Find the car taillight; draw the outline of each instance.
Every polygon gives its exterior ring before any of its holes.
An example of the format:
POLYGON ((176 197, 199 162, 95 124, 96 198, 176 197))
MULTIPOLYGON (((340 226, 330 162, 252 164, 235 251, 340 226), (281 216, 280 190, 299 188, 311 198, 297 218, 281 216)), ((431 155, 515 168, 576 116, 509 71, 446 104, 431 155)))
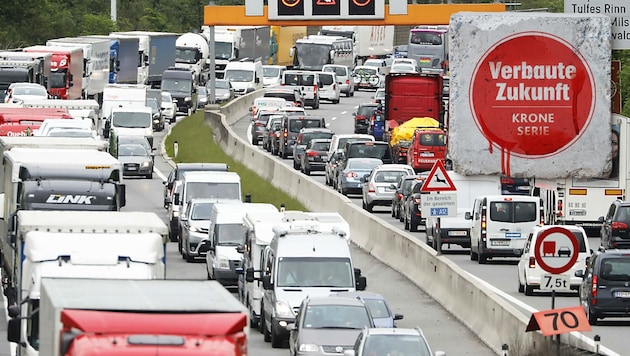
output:
MULTIPOLYGON (((597 277, 596 275, 592 277, 592 286, 591 293, 593 298, 595 298, 597 297, 598 279, 598 275, 597 277)), ((592 302, 594 304, 597 302, 593 299, 592 302)))
POLYGON ((529 260, 529 268, 535 268, 536 264, 535 259, 535 257, 530 257, 529 260))
POLYGON ((368 188, 368 192, 370 193, 374 193, 375 192, 375 188, 373 184, 374 183, 370 183, 368 188))
POLYGON ((314 85, 313 88, 314 93, 316 94, 317 93, 317 89, 318 89, 317 85, 314 85))
POLYGON ((346 177, 351 178, 356 178, 358 176, 355 172, 349 171, 351 172, 347 172, 345 175, 346 177))
POLYGON ((351 84, 349 82, 349 80, 348 78, 345 82, 346 86, 347 85, 351 84))
POLYGON ((288 137, 288 132, 285 130, 283 133, 284 137, 288 137))
POLYGON ((258 121, 256 121, 256 126, 264 126, 262 122, 258 121))
POLYGON ((399 194, 398 192, 397 197, 399 201, 403 199, 403 196, 400 192, 399 194))
POLYGON ((480 238, 485 244, 486 239, 486 235, 487 221, 486 217, 487 213, 486 208, 484 207, 481 212, 481 231, 480 238))
POLYGON ((364 120, 367 118, 363 115, 357 115, 356 117, 355 115, 355 120, 364 120))
POLYGON ((501 180, 501 184, 505 184, 504 185, 508 184, 512 185, 514 184, 514 180, 512 178, 508 177, 502 177, 501 180))
POLYGON ((317 151, 309 150, 305 153, 309 157, 315 157, 319 156, 318 152, 317 151))
POLYGON ((626 223, 617 221, 613 221, 611 225, 611 228, 614 230, 623 230, 628 229, 628 225, 626 223))
POLYGON ((558 200, 557 207, 557 216, 562 217, 563 215, 563 202, 562 200, 558 200))
POLYGON ((280 132, 276 132, 275 135, 278 139, 280 136, 280 132))
POLYGON ((333 84, 333 90, 336 90, 336 84, 333 84))

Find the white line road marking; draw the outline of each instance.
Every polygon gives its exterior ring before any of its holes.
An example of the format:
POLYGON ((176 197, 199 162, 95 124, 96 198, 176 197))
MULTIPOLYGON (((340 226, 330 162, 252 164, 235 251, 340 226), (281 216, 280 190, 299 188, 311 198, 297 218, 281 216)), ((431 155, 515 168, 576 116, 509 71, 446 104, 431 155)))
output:
POLYGON ((341 114, 344 115, 348 112, 346 111, 342 111, 341 114))
POLYGON ((337 119, 337 117, 332 117, 331 120, 333 120, 333 121, 337 119))

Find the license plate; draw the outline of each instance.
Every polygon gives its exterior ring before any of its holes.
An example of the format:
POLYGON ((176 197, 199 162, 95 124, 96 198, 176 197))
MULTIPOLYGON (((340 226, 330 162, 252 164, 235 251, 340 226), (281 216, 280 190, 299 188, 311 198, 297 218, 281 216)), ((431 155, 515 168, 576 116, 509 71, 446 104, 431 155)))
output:
POLYGON ((630 291, 618 291, 614 293, 614 294, 616 298, 630 298, 630 291))
POLYGON ((586 210, 569 210, 569 215, 572 216, 586 216, 586 210))
POLYGON ((494 246, 508 246, 510 245, 510 241, 508 240, 491 240, 491 245, 494 246))
POLYGON ((419 155, 422 157, 434 157, 434 153, 432 152, 423 152, 419 155))
POLYGON ((132 171, 134 171, 138 169, 135 167, 128 167, 127 170, 132 171))
POLYGON ((465 231, 449 231, 448 234, 450 236, 466 236, 467 234, 467 232, 465 231))

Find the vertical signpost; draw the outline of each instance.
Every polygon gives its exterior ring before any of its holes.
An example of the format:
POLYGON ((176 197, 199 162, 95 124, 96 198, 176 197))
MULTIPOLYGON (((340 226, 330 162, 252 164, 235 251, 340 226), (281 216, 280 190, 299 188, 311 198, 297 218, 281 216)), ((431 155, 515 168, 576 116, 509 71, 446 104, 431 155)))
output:
MULTIPOLYGON (((438 228, 440 225, 440 219, 443 217, 457 217, 457 194, 440 194, 441 192, 452 191, 456 191, 456 188, 448 174, 442 161, 438 160, 433 166, 429 174, 425 180, 421 188, 422 193, 436 192, 436 194, 430 194, 422 195, 421 200, 421 213, 424 218, 429 217, 436 217, 438 228)), ((441 243, 437 242, 437 252, 441 254, 441 243)))

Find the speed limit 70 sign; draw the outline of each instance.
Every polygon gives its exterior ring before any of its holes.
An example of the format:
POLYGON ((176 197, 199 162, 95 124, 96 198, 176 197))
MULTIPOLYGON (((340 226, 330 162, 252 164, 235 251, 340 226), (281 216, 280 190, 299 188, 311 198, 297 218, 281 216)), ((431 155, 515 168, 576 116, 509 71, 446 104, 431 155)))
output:
POLYGON ((526 329, 526 332, 540 330, 544 336, 548 336, 572 332, 575 331, 591 331, 591 327, 586 317, 584 309, 580 306, 566 308, 547 310, 534 313, 531 318, 526 329))

